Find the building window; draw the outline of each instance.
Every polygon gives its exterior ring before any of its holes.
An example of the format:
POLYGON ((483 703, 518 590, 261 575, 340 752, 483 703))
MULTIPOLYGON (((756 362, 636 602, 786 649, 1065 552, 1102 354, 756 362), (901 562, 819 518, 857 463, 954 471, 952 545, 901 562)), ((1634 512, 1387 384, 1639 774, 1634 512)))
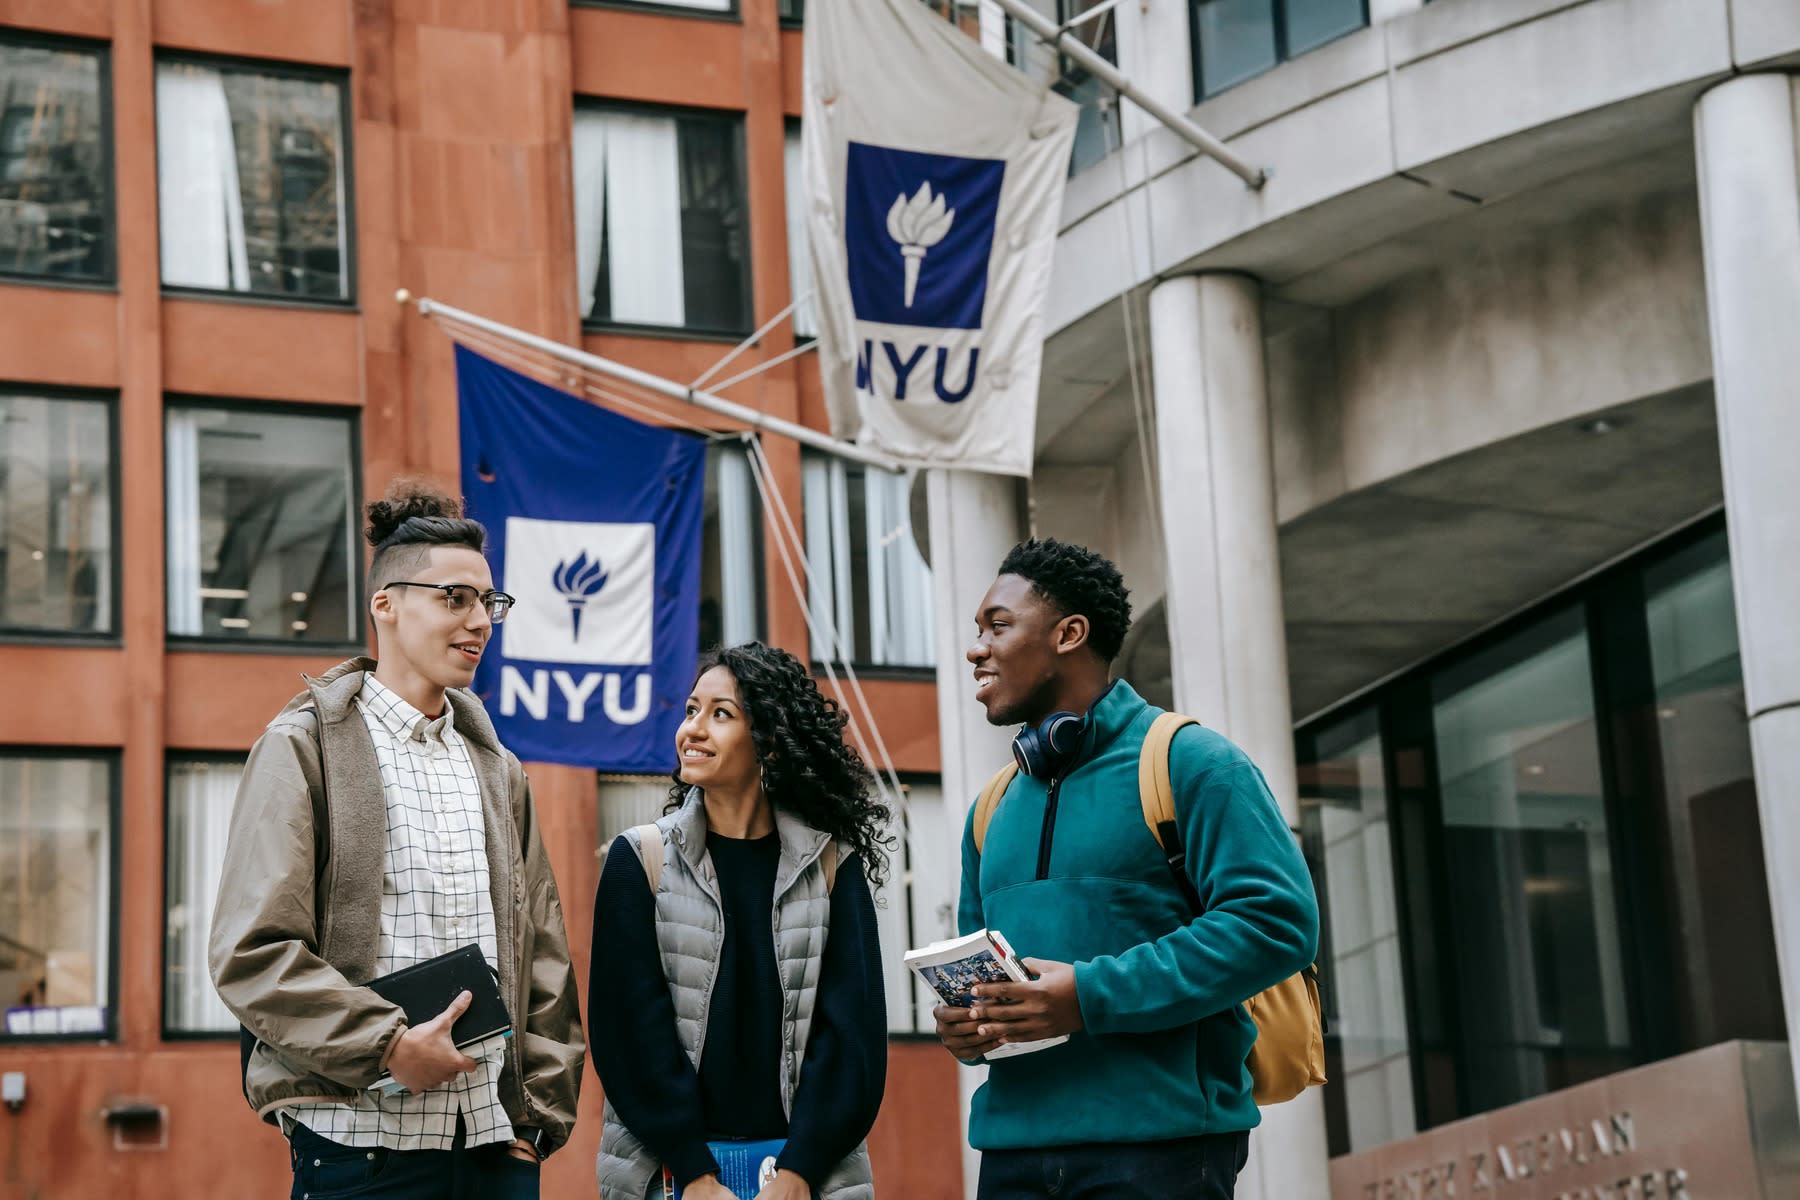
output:
POLYGON ((803 457, 803 491, 806 548, 813 574, 814 593, 808 598, 814 627, 811 651, 815 661, 838 661, 826 631, 833 627, 854 665, 927 668, 934 664, 931 617, 932 603, 929 569, 918 552, 911 524, 909 479, 905 476, 858 465, 833 456, 808 453, 803 457))
POLYGON ((1194 0, 1191 10, 1193 53, 1197 99, 1213 96, 1289 59, 1319 47, 1368 24, 1366 0, 1194 0))
POLYGON ((885 831, 896 839, 889 855, 889 882, 878 896, 877 921, 884 963, 893 964, 884 972, 890 1033, 931 1034, 936 1030, 932 1010, 940 1001, 913 973, 899 965, 906 951, 956 936, 954 909, 960 883, 960 861, 937 850, 955 844, 938 777, 903 777, 901 807, 885 831))
POLYGON ((818 333, 817 307, 810 258, 810 238, 807 219, 809 198, 805 190, 801 127, 796 121, 787 126, 784 153, 784 166, 790 285, 790 294, 796 304, 792 317, 793 332, 797 340, 817 338, 818 333))
POLYGON ((1467 1104, 1483 1112, 1619 1070, 1635 1062, 1598 734, 1588 631, 1583 608, 1573 605, 1435 675, 1431 685, 1445 872, 1455 882, 1446 916, 1454 944, 1483 950, 1459 958, 1456 984, 1467 1104))
POLYGON ((335 78, 250 67, 162 60, 156 70, 160 234, 163 282, 167 287, 203 289, 303 300, 346 301, 352 297, 346 115, 343 84, 335 78))
POLYGON ((115 629, 115 592, 112 421, 112 404, 97 399, 0 393, 0 632, 20 634, 111 634, 115 629))
POLYGON ((105 51, 10 39, 0 42, 0 273, 106 282, 112 278, 110 173, 105 51))
POLYGON ((166 418, 167 553, 168 629, 171 636, 301 644, 355 644, 361 637, 354 473, 359 460, 351 417, 237 409, 194 403, 171 403, 166 418))
POLYGON ((0 749, 0 1003, 5 1010, 4 1038, 49 1036, 104 1037, 112 1031, 111 1014, 115 860, 112 761, 100 756, 49 754, 0 749))
POLYGON ((1328 1004, 1327 1125, 1333 1155, 1380 1145, 1416 1132, 1398 920, 1392 866, 1388 795, 1377 709, 1369 709, 1299 736, 1297 753, 1302 842, 1321 901, 1323 996, 1328 1004))
MULTIPOLYGON (((1050 49, 1032 32, 1009 16, 1006 20, 1008 62, 1034 77, 1048 81, 1052 90, 1076 103, 1080 107, 1069 169, 1071 176, 1101 161, 1122 143, 1118 105, 1113 90, 1068 56, 1050 49)), ((1110 6, 1099 16, 1083 20, 1083 14, 1102 5, 1103 0, 1055 0, 1054 5, 1041 2, 1037 5, 1063 26, 1078 21, 1069 32, 1108 62, 1117 64, 1116 26, 1110 6)))
POLYGON ((804 0, 778 0, 778 12, 780 20, 784 23, 794 25, 804 24, 804 0))
POLYGON ((712 114, 582 104, 575 113, 572 147, 580 301, 585 320, 597 324, 686 330, 700 333, 743 334, 751 329, 749 225, 741 118, 712 114))
POLYGON ((761 582, 762 507, 751 473, 747 450, 739 444, 713 443, 707 450, 700 603, 700 648, 737 645, 762 638, 764 627, 761 582))
POLYGON ((1703 1046, 1731 1039, 1786 1041, 1785 1017, 1772 945, 1774 937, 1725 532, 1719 528, 1644 570, 1645 609, 1660 758, 1660 782, 1672 856, 1671 882, 1690 1000, 1683 1006, 1689 1044, 1703 1046))
POLYGON ((168 769, 165 857, 164 1032, 174 1034, 235 1033, 238 1023, 218 997, 211 980, 208 964, 208 943, 213 907, 223 870, 229 825, 243 760, 171 759, 168 769))

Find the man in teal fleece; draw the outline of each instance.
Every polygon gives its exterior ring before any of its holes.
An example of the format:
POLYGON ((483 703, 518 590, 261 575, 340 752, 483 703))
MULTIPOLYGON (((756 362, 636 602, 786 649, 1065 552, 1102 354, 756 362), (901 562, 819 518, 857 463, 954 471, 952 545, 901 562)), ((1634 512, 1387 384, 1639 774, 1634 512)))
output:
POLYGON ((996 1060, 973 1102, 969 1140, 982 1153, 980 1200, 1038 1197, 1083 1200, 1152 1196, 1229 1200, 1247 1157, 1249 1131, 1260 1122, 1245 1061, 1256 1031, 1240 1002, 1306 967, 1317 953, 1318 911, 1307 868, 1260 771, 1239 747, 1211 729, 1188 725, 1173 739, 1171 775, 1196 911, 1141 816, 1138 753, 1157 710, 1110 673, 1131 621, 1128 595, 1116 566, 1085 548, 1044 539, 1014 546, 976 613, 978 636, 967 654, 990 723, 1024 726, 1014 747, 1023 767, 995 810, 978 853, 971 822, 964 835, 959 929, 964 934, 986 927, 1002 932, 1037 978, 1031 983, 983 985, 971 1009, 936 1008, 939 1038, 960 1061, 973 1064, 999 1045, 1068 1034, 1067 1044, 996 1060))

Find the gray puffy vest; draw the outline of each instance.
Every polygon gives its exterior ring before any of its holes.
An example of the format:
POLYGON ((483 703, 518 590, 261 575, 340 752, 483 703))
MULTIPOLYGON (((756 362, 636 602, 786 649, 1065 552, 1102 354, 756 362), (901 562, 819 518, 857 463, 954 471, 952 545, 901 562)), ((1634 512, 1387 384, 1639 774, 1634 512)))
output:
MULTIPOLYGON (((706 818, 698 789, 694 789, 680 809, 656 822, 663 835, 663 861, 655 900, 657 939, 675 1013, 678 1038, 697 1070, 704 1050, 713 985, 724 938, 724 916, 711 859, 706 850, 706 818)), ((775 806, 774 817, 780 843, 772 931, 785 998, 781 1096, 789 1113, 804 1061, 828 930, 829 892, 820 856, 830 838, 775 806)), ((608 1099, 604 1106, 604 1128, 596 1167, 601 1200, 642 1200, 660 1180, 661 1164, 623 1124, 608 1099)), ((874 1193, 866 1143, 836 1165, 816 1193, 821 1200, 872 1200, 874 1193)), ((642 855, 636 830, 627 832, 628 842, 642 855)))

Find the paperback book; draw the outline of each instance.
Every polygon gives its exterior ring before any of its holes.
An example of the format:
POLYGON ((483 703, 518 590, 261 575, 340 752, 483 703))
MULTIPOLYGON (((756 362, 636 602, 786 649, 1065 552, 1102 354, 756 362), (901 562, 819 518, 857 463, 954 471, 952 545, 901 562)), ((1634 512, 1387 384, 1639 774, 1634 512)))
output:
MULTIPOLYGON (((1002 934, 997 931, 983 929, 962 937, 937 942, 909 952, 904 956, 904 963, 949 1007, 968 1008, 976 1002, 972 990, 977 984, 995 982, 1027 982, 1031 978, 1002 934)), ((1066 1034, 1052 1038, 1001 1045, 984 1056, 991 1060, 1039 1051, 1068 1041, 1066 1034)))

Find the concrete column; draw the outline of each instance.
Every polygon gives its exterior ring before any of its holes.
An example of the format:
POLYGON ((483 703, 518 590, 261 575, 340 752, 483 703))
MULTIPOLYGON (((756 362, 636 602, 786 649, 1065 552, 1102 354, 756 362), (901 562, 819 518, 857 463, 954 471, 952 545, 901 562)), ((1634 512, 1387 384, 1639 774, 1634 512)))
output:
MULTIPOLYGON (((1109 19, 1116 23, 1119 68, 1148 96, 1183 114, 1195 105, 1190 33, 1190 4, 1181 3, 1144 3, 1139 0, 1125 0, 1113 9, 1109 19)), ((1159 122, 1130 101, 1114 98, 1121 115, 1122 142, 1126 145, 1161 127, 1159 122)))
POLYGON ((1800 1029, 1800 882, 1791 871, 1800 849, 1800 678, 1800 510, 1794 472, 1794 448, 1800 444, 1800 345, 1793 322, 1800 311, 1800 81, 1789 75, 1765 74, 1736 78, 1704 94, 1695 111, 1696 148, 1716 400, 1740 648, 1783 997, 1790 1029, 1800 1029))
MULTIPOLYGON (((1299 822, 1279 565, 1271 441, 1258 284, 1238 275, 1203 275, 1172 278, 1151 290, 1149 311, 1162 524, 1166 546, 1167 601, 1176 706, 1236 741, 1260 765, 1291 827, 1299 822)), ((1265 1109, 1237 1195, 1245 1200, 1322 1200, 1330 1194, 1322 1096, 1315 1088, 1293 1102, 1265 1109)))
MULTIPOLYGON (((963 825, 982 784, 1010 758, 1011 730, 990 726, 973 693, 972 667, 963 655, 973 641, 976 606, 992 582, 1006 553, 1024 536, 1016 479, 960 471, 932 470, 926 477, 930 554, 936 634, 935 648, 943 802, 946 809, 944 854, 951 863, 960 864, 963 825)), ((986 1068, 959 1068, 964 1192, 973 1200, 981 1156, 967 1145, 969 1102, 986 1075, 986 1068)), ((960 886, 960 865, 946 874, 960 886)), ((954 907, 959 895, 954 891, 944 899, 954 907)))

